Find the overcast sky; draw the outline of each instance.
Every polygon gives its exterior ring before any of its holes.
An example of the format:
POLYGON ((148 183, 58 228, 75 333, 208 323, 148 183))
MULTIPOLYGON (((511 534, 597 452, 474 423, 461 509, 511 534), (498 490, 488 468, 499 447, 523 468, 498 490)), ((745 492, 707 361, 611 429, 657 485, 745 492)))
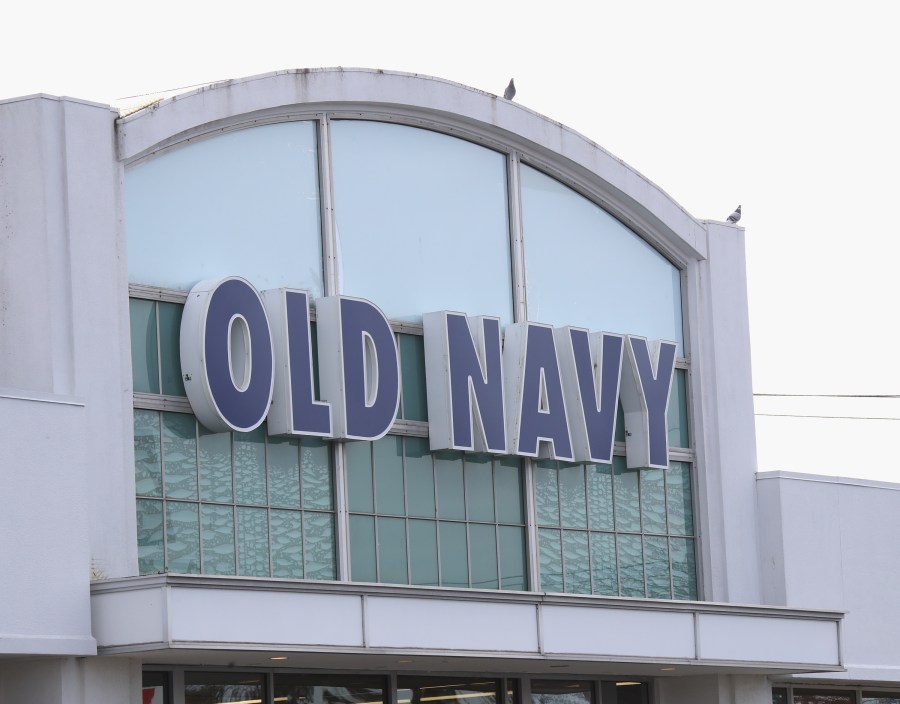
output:
MULTIPOLYGON (((334 66, 382 68, 437 76, 499 94, 514 75, 518 102, 579 131, 658 183, 697 218, 724 219, 740 202, 746 228, 755 392, 770 394, 900 395, 900 317, 896 311, 900 236, 897 217, 900 176, 899 3, 895 0, 845 2, 770 1, 594 2, 387 2, 279 3, 263 0, 239 5, 209 1, 136 3, 52 2, 7 4, 1 16, 5 34, 0 44, 0 99, 40 92, 106 102, 136 103, 132 96, 288 68, 334 66)), ((757 397, 757 413, 896 419, 856 420, 758 415, 759 467, 900 481, 900 461, 888 451, 900 428, 900 399, 794 398, 757 397)))

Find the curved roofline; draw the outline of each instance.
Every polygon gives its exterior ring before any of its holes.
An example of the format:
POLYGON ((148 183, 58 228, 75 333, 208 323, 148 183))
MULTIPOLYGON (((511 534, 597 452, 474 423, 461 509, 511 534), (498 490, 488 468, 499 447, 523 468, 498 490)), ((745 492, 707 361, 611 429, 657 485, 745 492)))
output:
POLYGON ((361 68, 320 68, 287 70, 219 82, 155 102, 117 120, 117 147, 120 161, 130 162, 186 140, 220 130, 323 113, 336 113, 342 117, 397 120, 445 131, 495 147, 506 147, 519 151, 525 160, 582 190, 680 264, 706 256, 706 225, 692 216, 655 183, 583 135, 517 103, 452 81, 417 74, 361 68))

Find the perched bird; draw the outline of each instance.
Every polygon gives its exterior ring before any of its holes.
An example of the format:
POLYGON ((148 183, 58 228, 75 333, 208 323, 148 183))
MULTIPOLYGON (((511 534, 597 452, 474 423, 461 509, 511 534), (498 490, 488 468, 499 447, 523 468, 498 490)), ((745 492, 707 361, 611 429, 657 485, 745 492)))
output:
POLYGON ((516 89, 513 78, 511 78, 509 83, 504 92, 503 97, 508 100, 512 100, 516 94, 516 89))
POLYGON ((734 224, 738 222, 741 218, 741 205, 738 205, 734 212, 727 217, 727 222, 734 224))

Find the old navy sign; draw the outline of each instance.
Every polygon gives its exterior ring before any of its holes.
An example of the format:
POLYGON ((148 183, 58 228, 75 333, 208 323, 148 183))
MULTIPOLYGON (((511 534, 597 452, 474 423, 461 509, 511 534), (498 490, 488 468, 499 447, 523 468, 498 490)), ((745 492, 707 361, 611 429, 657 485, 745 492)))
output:
MULTIPOLYGON (((625 418, 627 466, 666 468, 668 464, 667 406, 674 372, 677 345, 671 342, 527 322, 501 327, 499 318, 442 311, 423 315, 430 449, 472 451, 582 462, 612 462, 617 403, 621 400, 625 418)), ((387 318, 377 306, 367 300, 345 296, 330 296, 316 299, 319 399, 315 395, 309 294, 305 291, 281 288, 260 293, 243 278, 229 277, 199 283, 188 295, 181 324, 181 361, 187 395, 199 422, 214 432, 249 431, 267 420, 270 435, 307 435, 340 439, 375 440, 384 436, 395 422, 400 402, 400 366, 396 341, 387 318)))

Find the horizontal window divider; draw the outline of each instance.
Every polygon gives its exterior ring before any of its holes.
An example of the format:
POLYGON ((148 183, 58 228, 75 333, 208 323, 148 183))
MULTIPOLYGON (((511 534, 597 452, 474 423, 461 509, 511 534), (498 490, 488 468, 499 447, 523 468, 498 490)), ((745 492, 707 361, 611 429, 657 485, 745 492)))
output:
POLYGON ((396 419, 388 434, 421 437, 428 438, 428 422, 410 420, 396 419))
POLYGON ((138 284, 129 284, 129 297, 149 300, 153 300, 183 304, 187 301, 188 292, 176 289, 172 289, 138 284))
POLYGON ((133 397, 133 404, 135 409, 167 411, 193 414, 193 410, 187 397, 145 393, 141 392, 134 392, 133 397))

